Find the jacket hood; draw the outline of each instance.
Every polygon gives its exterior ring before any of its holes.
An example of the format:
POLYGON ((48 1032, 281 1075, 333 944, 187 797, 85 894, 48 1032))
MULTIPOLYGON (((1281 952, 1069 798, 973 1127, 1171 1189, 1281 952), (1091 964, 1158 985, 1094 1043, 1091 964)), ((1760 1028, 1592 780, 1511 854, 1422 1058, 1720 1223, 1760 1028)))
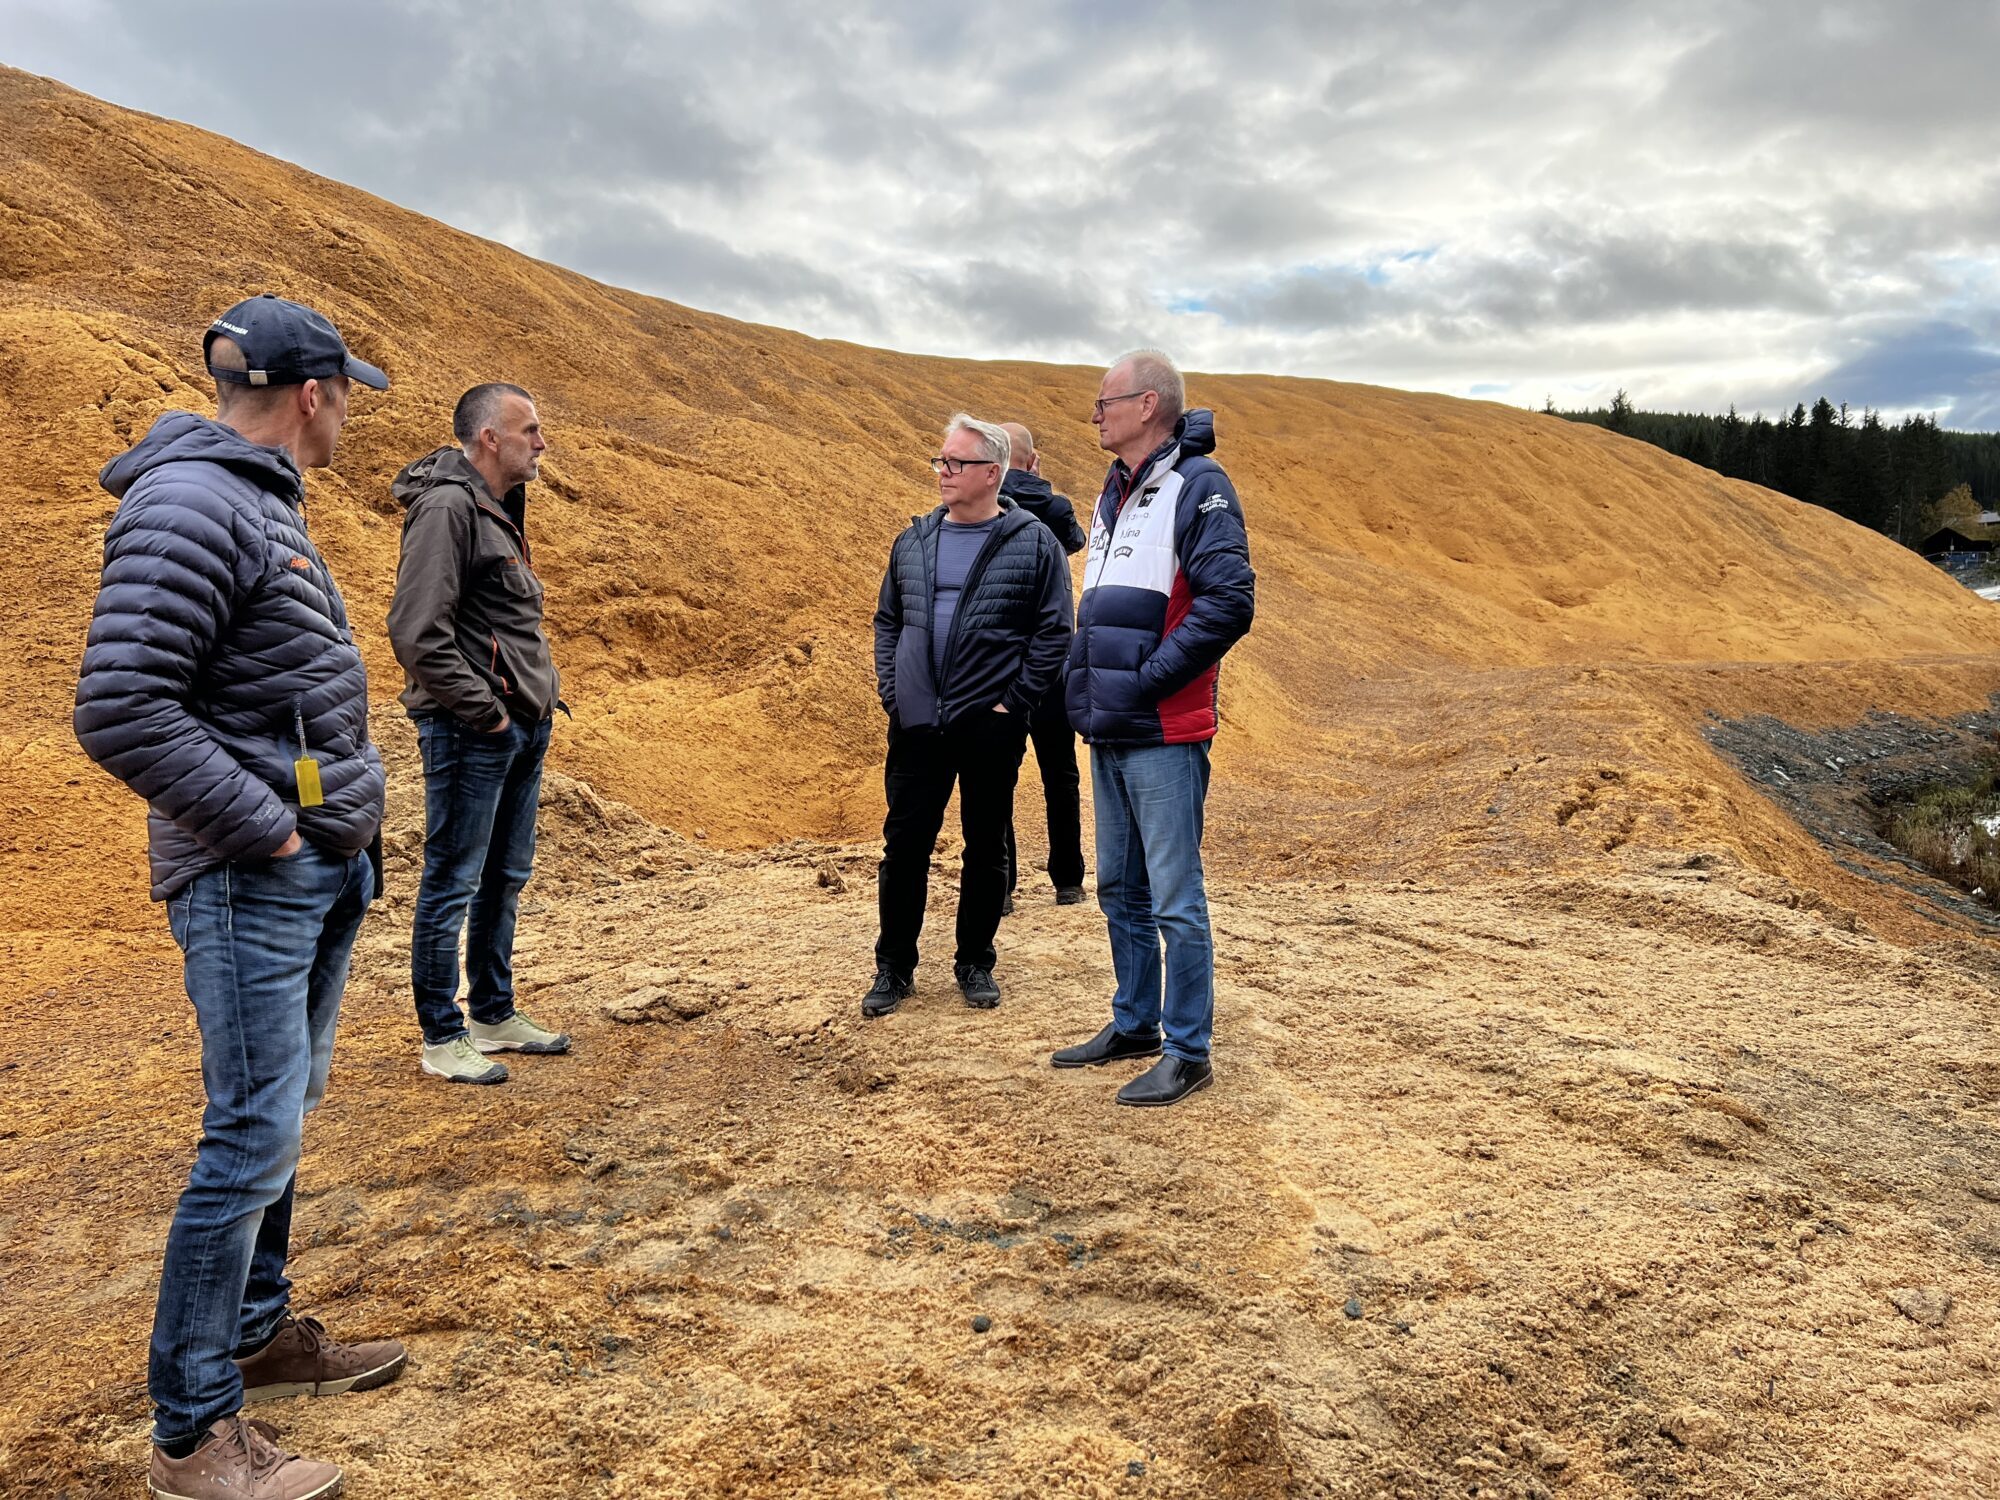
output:
POLYGON ((169 463, 193 461, 218 464, 267 491, 296 504, 303 491, 302 475, 289 451, 253 443, 220 422, 183 411, 163 413, 140 442, 105 465, 99 476, 100 485, 120 501, 144 474, 169 463))
POLYGON ((470 489, 476 498, 490 498, 484 480, 458 446, 446 445, 410 462, 397 475, 391 485, 392 496, 406 507, 434 488, 446 483, 470 489))
POLYGON ((1045 506, 1054 496, 1053 486, 1043 477, 1025 470, 1009 469, 1003 477, 1000 494, 1030 508, 1045 506))
MULTIPOLYGON (((1195 408, 1186 411, 1178 421, 1171 436, 1152 452, 1138 467, 1137 473, 1144 475, 1165 459, 1170 466, 1177 465, 1183 458, 1210 454, 1215 448, 1214 414, 1209 408, 1195 408)), ((1127 474, 1123 459, 1113 459, 1112 471, 1116 474, 1127 474)))
POLYGON ((1196 408, 1186 411, 1176 426, 1174 437, 1182 456, 1197 456, 1212 453, 1215 447, 1214 415, 1211 409, 1196 408))

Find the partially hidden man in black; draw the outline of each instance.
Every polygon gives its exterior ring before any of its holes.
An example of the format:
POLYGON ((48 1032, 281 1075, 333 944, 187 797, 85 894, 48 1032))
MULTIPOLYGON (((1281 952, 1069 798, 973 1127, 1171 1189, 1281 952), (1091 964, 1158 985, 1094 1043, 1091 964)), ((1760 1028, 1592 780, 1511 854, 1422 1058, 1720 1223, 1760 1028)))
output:
POLYGON ((1005 430, 960 413, 947 426, 941 451, 932 461, 942 504, 904 530, 894 541, 873 624, 878 691, 888 719, 884 853, 878 877, 879 928, 876 978, 861 1002, 864 1016, 885 1016, 913 992, 931 858, 955 782, 959 791, 964 846, 956 929, 954 978, 967 1006, 989 1010, 1000 1002, 994 942, 1006 888, 1007 831, 1031 714, 1056 678, 1071 632, 1071 590, 1067 561, 1053 534, 999 492, 1012 447, 1005 430))
MULTIPOLYGON (((1069 721, 1061 673, 1030 717, 1030 737, 1044 795, 1049 852, 1047 870, 1058 905, 1077 905, 1084 901, 1085 864, 1081 844, 1080 787, 1075 732, 1069 721)), ((1040 457, 1029 429, 1021 423, 1000 423, 1011 439, 1010 465, 1002 481, 1001 495, 1025 510, 1053 534, 1067 555, 1080 553, 1088 543, 1068 497, 1057 492, 1041 472, 1040 457)), ((1002 912, 1011 913, 1020 873, 1015 830, 1010 819, 1008 834, 1008 894, 1002 912)))

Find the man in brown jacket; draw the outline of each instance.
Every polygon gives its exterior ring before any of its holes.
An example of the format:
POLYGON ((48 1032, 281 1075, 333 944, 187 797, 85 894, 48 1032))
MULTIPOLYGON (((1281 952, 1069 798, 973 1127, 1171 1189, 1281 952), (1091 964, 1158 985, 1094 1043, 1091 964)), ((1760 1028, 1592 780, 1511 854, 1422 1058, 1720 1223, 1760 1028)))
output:
POLYGON ((508 1071, 487 1053, 557 1054, 569 1050, 569 1037, 542 1027, 515 1007, 511 961, 519 893, 531 874, 542 766, 558 699, 558 677, 542 622, 543 588, 531 567, 525 532, 525 486, 536 478, 545 443, 533 399, 518 386, 497 383, 475 386, 459 400, 452 420, 458 447, 445 447, 413 462, 397 476, 391 492, 408 508, 388 633, 407 680, 402 702, 417 725, 425 779, 427 823, 424 867, 413 924, 412 983, 423 1039, 421 1071, 457 1083, 504 1083, 508 1071), (469 1023, 458 1007, 460 933, 465 934, 469 1023))

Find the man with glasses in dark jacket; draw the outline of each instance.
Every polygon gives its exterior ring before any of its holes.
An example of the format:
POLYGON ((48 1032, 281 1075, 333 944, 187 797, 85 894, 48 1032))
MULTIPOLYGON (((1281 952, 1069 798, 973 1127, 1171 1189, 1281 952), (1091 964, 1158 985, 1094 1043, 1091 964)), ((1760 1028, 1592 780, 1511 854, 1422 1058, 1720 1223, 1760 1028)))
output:
POLYGON ((315 1319, 292 1316, 285 1267, 304 1117, 323 1097, 352 944, 380 879, 368 852, 383 819, 384 768, 367 732, 367 680, 340 595, 306 528, 302 470, 330 464, 354 382, 385 390, 383 372, 351 356, 332 323, 311 309, 267 295, 234 306, 208 329, 203 357, 218 386, 218 420, 170 411, 100 478, 120 504, 106 535, 103 570, 77 691, 74 729, 89 756, 147 800, 152 897, 165 903, 202 1042, 203 1136, 168 1236, 148 1365, 154 1417, 150 1492, 190 1500, 307 1500, 339 1491, 341 1469, 284 1453, 266 1426, 238 1415, 245 1403, 373 1388, 397 1377, 406 1360, 400 1343, 336 1344, 315 1319))
POLYGON ((948 424, 940 454, 932 460, 942 504, 913 522, 894 542, 874 621, 877 688, 889 721, 885 784, 888 806, 878 884, 877 974, 861 1005, 865 1017, 885 1016, 912 993, 931 859, 954 784, 958 784, 964 844, 953 973, 966 1005, 987 1010, 999 1004, 994 945, 1006 883, 1006 835, 1031 713, 1055 679, 1071 633, 1068 565, 1052 533, 999 493, 1012 445, 1004 430, 961 413, 948 424))

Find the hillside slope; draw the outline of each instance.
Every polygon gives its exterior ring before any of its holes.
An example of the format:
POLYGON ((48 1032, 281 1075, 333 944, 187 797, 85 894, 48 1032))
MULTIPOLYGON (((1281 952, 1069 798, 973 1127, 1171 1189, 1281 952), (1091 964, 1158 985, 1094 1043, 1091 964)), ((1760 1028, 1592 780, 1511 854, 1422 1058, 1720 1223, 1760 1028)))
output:
MULTIPOLYGON (((472 381, 506 377, 536 391, 554 440, 532 522, 576 722, 558 737, 557 762, 680 829, 739 844, 865 833, 878 814, 879 715, 870 692, 866 624, 889 537, 934 498, 922 461, 956 408, 1031 424, 1058 485, 1088 499, 1104 471, 1086 415, 1097 371, 905 357, 738 323, 592 283, 188 127, 121 110, 16 71, 0 74, 0 416, 14 440, 0 472, 0 504, 28 523, 5 557, 21 719, 0 725, 18 854, 64 850, 34 788, 65 784, 81 765, 61 726, 109 505, 95 470, 167 408, 208 404, 198 335, 214 312, 249 291, 275 289, 323 308, 395 381, 386 397, 359 397, 335 470, 313 480, 313 524, 348 593, 385 711, 398 679, 382 633, 400 520, 386 485, 400 463, 446 439, 451 402, 472 381)), ((1411 721, 1372 684, 1421 677, 1454 696, 1474 671, 1539 672, 1474 699, 1509 705, 1540 752, 1602 734, 1605 706, 1567 706, 1579 668, 1996 656, 2000 616, 1901 548, 1818 509, 1710 474, 1604 432, 1487 404, 1326 382, 1260 377, 1195 377, 1249 514, 1260 581, 1259 624, 1224 676, 1225 763, 1234 779, 1319 803, 1307 816, 1365 867, 1405 859, 1355 821, 1347 792, 1389 799, 1379 812, 1445 822, 1423 850, 1449 860, 1470 843, 1551 856, 1565 848, 1540 808, 1566 796, 1558 774, 1536 811, 1476 837, 1495 767, 1451 793, 1429 773, 1492 737, 1467 723, 1443 746, 1427 711, 1411 721)), ((1964 666, 1914 682, 1872 665, 1803 695, 1830 716, 1888 696, 1913 709, 1975 706, 1998 678, 1964 666)), ((1651 726, 1615 753, 1662 761, 1670 777, 1717 780, 1713 761, 1651 726)), ((1656 697, 1621 676, 1590 694, 1643 721, 1656 697)), ((78 793, 130 847, 114 797, 92 776, 78 793)), ((1764 675, 1747 702, 1732 685, 1704 706, 1740 713, 1780 680, 1764 675)), ((1686 834, 1738 837, 1745 812, 1686 834)), ((1689 800, 1666 788, 1635 816, 1689 800)))

